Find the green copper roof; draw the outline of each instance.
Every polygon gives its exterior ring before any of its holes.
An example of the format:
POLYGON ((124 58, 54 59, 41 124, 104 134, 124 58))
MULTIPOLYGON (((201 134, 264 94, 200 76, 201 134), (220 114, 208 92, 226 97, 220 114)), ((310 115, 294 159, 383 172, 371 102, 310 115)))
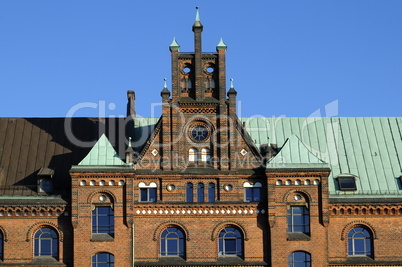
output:
POLYGON ((224 43, 222 38, 221 38, 219 43, 217 44, 216 49, 219 50, 225 50, 227 49, 227 45, 224 43))
POLYGON ((278 154, 268 162, 267 167, 273 166, 273 168, 286 165, 290 167, 290 166, 295 165, 299 166, 303 164, 307 166, 311 164, 316 163, 326 164, 312 153, 308 149, 303 143, 296 135, 292 134, 285 142, 282 148, 278 154))
POLYGON ((175 38, 174 38, 172 42, 169 47, 170 51, 177 51, 175 50, 179 51, 180 50, 180 46, 177 42, 175 38))
POLYGON ((95 167, 98 166, 120 166, 125 164, 120 158, 106 136, 103 134, 92 148, 85 158, 77 165, 82 166, 95 167))
POLYGON ((352 117, 348 118, 328 117, 315 117, 299 118, 277 117, 267 118, 263 117, 241 118, 241 119, 250 135, 257 145, 273 143, 284 150, 282 154, 295 164, 305 161, 317 161, 317 159, 329 164, 331 170, 329 188, 331 194, 338 194, 391 195, 402 194, 402 188, 400 180, 402 165, 402 117, 352 117), (335 177, 345 173, 357 176, 356 180, 357 190, 352 192, 340 191, 335 177), (301 140, 298 144, 295 139, 291 135, 295 135, 301 140), (290 137, 290 143, 284 143, 290 137), (301 146, 300 142, 304 145, 306 149, 301 146))

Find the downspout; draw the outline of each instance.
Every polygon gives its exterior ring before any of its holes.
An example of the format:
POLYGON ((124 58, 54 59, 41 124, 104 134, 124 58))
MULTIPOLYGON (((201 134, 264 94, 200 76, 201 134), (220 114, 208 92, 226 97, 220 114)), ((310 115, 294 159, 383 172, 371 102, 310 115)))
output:
POLYGON ((132 226, 132 266, 134 267, 135 261, 135 251, 134 244, 135 246, 134 237, 134 221, 133 219, 132 226))

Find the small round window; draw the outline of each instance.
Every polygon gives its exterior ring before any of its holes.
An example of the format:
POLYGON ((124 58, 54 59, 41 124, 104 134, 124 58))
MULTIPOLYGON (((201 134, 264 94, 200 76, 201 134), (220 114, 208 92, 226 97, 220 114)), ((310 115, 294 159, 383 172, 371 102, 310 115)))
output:
POLYGON ((214 72, 214 68, 211 66, 209 67, 207 67, 206 70, 207 73, 213 73, 214 72))
POLYGON ((233 186, 230 184, 228 184, 224 186, 225 191, 232 191, 233 190, 233 186))
POLYGON ((187 74, 191 72, 191 68, 187 66, 183 68, 182 71, 183 73, 187 74))

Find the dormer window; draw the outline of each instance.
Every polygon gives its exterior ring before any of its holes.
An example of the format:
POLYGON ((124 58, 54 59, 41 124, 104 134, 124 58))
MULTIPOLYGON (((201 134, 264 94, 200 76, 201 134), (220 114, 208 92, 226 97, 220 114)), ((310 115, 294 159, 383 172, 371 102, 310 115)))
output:
POLYGON ((44 167, 43 167, 39 170, 38 175, 38 193, 43 194, 49 194, 53 193, 53 180, 54 170, 44 167))
POLYGON ((352 191, 357 190, 356 183, 356 177, 353 175, 349 174, 347 175, 340 175, 337 177, 339 188, 339 190, 344 191, 352 191))

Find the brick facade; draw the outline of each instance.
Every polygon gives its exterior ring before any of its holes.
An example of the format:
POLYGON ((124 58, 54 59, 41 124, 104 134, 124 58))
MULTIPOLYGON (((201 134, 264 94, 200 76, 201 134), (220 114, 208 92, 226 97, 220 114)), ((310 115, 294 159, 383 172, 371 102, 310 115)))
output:
MULTIPOLYGON (((335 180, 329 176, 333 171, 329 165, 323 163, 267 166, 267 161, 275 157, 280 151, 274 143, 257 147, 243 124, 236 115, 236 92, 232 84, 228 93, 226 87, 226 47, 221 40, 216 53, 202 54, 201 40, 202 24, 197 20, 193 27, 195 53, 180 53, 176 42, 170 46, 172 62, 172 94, 165 85, 161 93, 163 105, 161 118, 145 136, 134 136, 126 129, 138 127, 134 107, 134 92, 129 91, 128 119, 122 123, 126 128, 111 122, 108 129, 117 140, 113 143, 115 148, 127 148, 123 165, 78 165, 83 158, 82 150, 78 161, 72 161, 63 177, 64 181, 71 179, 71 188, 60 187, 69 193, 59 196, 46 194, 31 196, 18 196, 4 193, 0 201, 0 227, 3 249, 0 265, 15 266, 90 266, 96 253, 106 253, 113 256, 114 266, 360 266, 402 266, 402 233, 401 229, 402 201, 396 196, 360 196, 349 191, 331 195, 329 187, 335 180), (57 237, 57 257, 37 255, 36 235, 41 228, 53 229, 57 237), (362 239, 349 241, 352 229, 362 229, 370 234, 370 240, 362 239), (127 146, 126 134, 136 140, 143 138, 143 145, 135 148, 127 146), (303 252, 305 263, 291 264, 290 256, 297 252, 303 252), (365 243, 364 252, 349 246, 365 243)), ((55 134, 46 136, 46 140, 58 139, 55 134)), ((108 156, 97 151, 99 159, 108 156)), ((56 148, 53 156, 61 154, 56 148)), ((89 119, 90 125, 96 124, 89 119)))

